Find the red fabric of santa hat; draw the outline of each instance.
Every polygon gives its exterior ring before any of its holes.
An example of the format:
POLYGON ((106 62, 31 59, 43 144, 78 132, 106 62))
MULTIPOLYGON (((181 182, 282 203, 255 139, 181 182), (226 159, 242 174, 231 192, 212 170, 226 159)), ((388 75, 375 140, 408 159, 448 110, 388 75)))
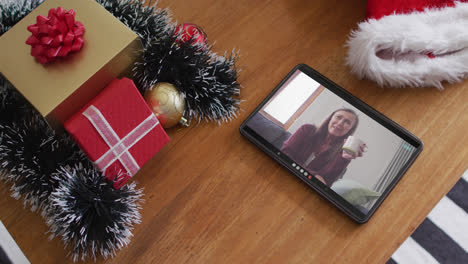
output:
POLYGON ((348 51, 347 62, 353 72, 361 78, 370 78, 382 86, 388 85, 397 87, 414 86, 422 87, 433 86, 443 89, 441 81, 458 82, 468 76, 468 0, 460 1, 434 0, 368 0, 367 7, 367 20, 359 24, 357 30, 351 32, 348 42, 348 51))

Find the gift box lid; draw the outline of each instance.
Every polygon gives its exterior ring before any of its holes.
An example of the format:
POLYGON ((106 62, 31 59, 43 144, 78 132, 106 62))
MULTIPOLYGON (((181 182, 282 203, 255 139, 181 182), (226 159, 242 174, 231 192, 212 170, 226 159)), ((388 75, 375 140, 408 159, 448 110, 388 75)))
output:
POLYGON ((0 73, 12 83, 43 116, 47 116, 55 111, 58 121, 62 122, 97 95, 111 80, 119 76, 126 70, 133 65, 135 54, 142 47, 138 36, 110 13, 103 7, 93 0, 47 0, 0 37, 0 73), (40 15, 47 16, 49 9, 60 7, 68 10, 72 9, 76 11, 75 20, 83 23, 85 28, 83 48, 78 52, 72 53, 66 58, 43 65, 36 61, 31 54, 31 47, 25 43, 31 33, 27 30, 28 26, 36 23, 36 17, 40 15), (56 110, 65 101, 67 105, 56 110), (85 85, 87 89, 78 89, 85 85))
MULTIPOLYGON (((86 115, 88 108, 93 107, 97 109, 109 125, 119 139, 128 138, 128 135, 150 117, 156 119, 157 125, 142 137, 132 143, 128 150, 131 155, 135 160, 140 168, 159 151, 169 140, 169 138, 163 129, 135 86, 132 80, 125 78, 120 79, 115 79, 95 98, 65 122, 64 127, 72 136, 82 149, 93 162, 95 162, 108 152, 110 147, 86 115)), ((119 171, 125 172, 125 168, 117 159, 114 165, 105 171, 108 178, 114 178, 119 171)))

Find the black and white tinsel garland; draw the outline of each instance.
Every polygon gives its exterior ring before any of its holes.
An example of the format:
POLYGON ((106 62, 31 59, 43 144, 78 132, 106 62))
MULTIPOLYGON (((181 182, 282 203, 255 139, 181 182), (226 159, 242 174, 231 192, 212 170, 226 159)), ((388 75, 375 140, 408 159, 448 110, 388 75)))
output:
POLYGON ((228 122, 238 114, 240 102, 240 85, 238 81, 238 71, 235 66, 239 54, 232 51, 230 55, 220 56, 211 51, 212 45, 193 45, 191 40, 183 43, 175 41, 180 37, 175 33, 176 25, 171 22, 171 18, 167 9, 158 9, 155 5, 145 6, 144 1, 132 0, 96 0, 112 14, 140 36, 144 47, 143 60, 137 63, 133 71, 134 80, 142 93, 149 89, 158 82, 169 82, 176 86, 186 100, 186 110, 190 112, 190 117, 196 118, 199 122, 203 120, 221 122, 228 122))
POLYGON ((137 63, 134 71, 135 79, 139 85, 140 89, 144 92, 149 89, 158 82, 168 82, 176 86, 184 96, 190 111, 191 115, 199 120, 207 120, 219 122, 224 122, 229 121, 236 116, 236 114, 239 109, 240 100, 236 98, 240 93, 235 64, 237 58, 237 54, 232 54, 228 57, 218 56, 210 51, 210 47, 199 45, 193 45, 191 41, 181 43, 177 43, 178 36, 174 33, 170 33, 169 35, 162 39, 152 41, 146 45, 143 60, 137 63))
POLYGON ((0 0, 0 36, 7 31, 20 20, 28 14, 38 6, 44 0, 0 0))
POLYGON ((146 4, 145 1, 133 0, 123 0, 118 1, 114 0, 95 0, 128 27, 131 29, 142 39, 143 43, 147 43, 157 39, 162 39, 168 36, 168 35, 175 26, 171 23, 171 18, 168 9, 160 9, 150 3, 146 4))
POLYGON ((1 132, 0 145, 0 158, 2 169, 9 173, 3 173, 0 177, 4 180, 12 183, 11 191, 13 197, 18 199, 23 197, 25 205, 30 205, 32 210, 40 209, 44 212, 49 206, 49 196, 54 189, 58 186, 58 181, 51 176, 57 168, 74 162, 78 159, 79 149, 74 148, 74 144, 64 136, 60 138, 54 135, 54 133, 45 123, 38 120, 39 117, 32 115, 17 123, 12 123, 9 125, 0 125, 1 132))
POLYGON ((59 236, 67 243, 72 245, 72 255, 75 262, 79 257, 83 260, 89 256, 95 259, 100 254, 106 258, 115 255, 116 251, 129 244, 132 235, 131 231, 134 224, 140 223, 141 216, 139 212, 142 193, 142 189, 137 189, 134 182, 125 185, 117 190, 113 188, 113 183, 103 180, 102 174, 95 168, 78 164, 73 167, 62 167, 52 176, 59 184, 51 194, 49 198, 50 208, 47 212, 47 222, 51 229, 52 237, 59 236))
POLYGON ((116 251, 127 245, 130 240, 133 225, 139 223, 140 215, 139 211, 141 202, 142 190, 137 189, 135 183, 128 184, 116 190, 112 186, 86 157, 71 138, 66 134, 58 135, 47 125, 42 117, 30 107, 23 107, 29 105, 20 94, 12 88, 9 83, 0 76, 0 156, 0 179, 11 184, 12 197, 17 199, 23 198, 25 206, 29 206, 33 212, 38 209, 50 227, 51 237, 57 236, 62 238, 66 244, 72 247, 70 254, 75 262, 78 258, 85 259, 88 255, 95 258, 98 254, 106 257, 115 255, 116 251))
MULTIPOLYGON (((116 251, 128 244, 133 225, 140 222, 139 205, 143 191, 136 189, 135 183, 128 184, 117 190, 102 176, 67 135, 61 136, 49 129, 40 114, 0 75, 0 180, 11 183, 12 196, 16 198, 22 197, 27 205, 33 210, 39 209, 49 225, 53 236, 59 236, 72 247, 71 254, 74 260, 101 255, 105 257, 115 255, 116 251)), ((175 44, 175 26, 172 22, 168 10, 157 9, 155 5, 146 5, 143 0, 95 0, 140 36, 144 46, 144 59, 134 67, 134 78, 142 93, 158 82, 167 81, 176 85, 186 99, 191 114, 200 121, 204 120, 227 121, 234 117, 239 110, 239 93, 238 72, 234 65, 238 55, 232 52, 230 56, 219 56, 211 52, 212 46, 200 47, 192 45, 188 42, 175 44)), ((0 0, 0 36, 40 4, 44 0, 0 0)))

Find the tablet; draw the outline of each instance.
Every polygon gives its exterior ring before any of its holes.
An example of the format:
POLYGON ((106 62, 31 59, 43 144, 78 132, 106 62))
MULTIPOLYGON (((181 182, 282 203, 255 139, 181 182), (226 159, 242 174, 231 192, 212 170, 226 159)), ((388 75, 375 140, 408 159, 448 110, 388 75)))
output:
POLYGON ((416 158, 423 148, 422 141, 406 130, 308 66, 301 64, 294 68, 243 123, 240 128, 242 134, 313 189, 359 223, 367 222, 416 158))

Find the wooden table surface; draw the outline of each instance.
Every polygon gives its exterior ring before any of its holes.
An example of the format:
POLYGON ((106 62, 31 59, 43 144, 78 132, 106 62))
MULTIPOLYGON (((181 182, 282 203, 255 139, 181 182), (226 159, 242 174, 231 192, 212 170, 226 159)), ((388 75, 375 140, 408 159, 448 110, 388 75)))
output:
MULTIPOLYGON (((196 23, 205 29, 210 42, 217 41, 214 50, 220 53, 240 49, 241 56, 237 64, 242 70, 239 81, 244 85, 241 93, 242 109, 239 118, 220 126, 210 123, 168 131, 172 141, 135 175, 138 186, 145 188, 145 200, 142 211, 142 224, 135 226, 133 239, 129 246, 120 251, 109 263, 384 263, 404 240, 412 233, 438 201, 447 193, 468 167, 468 81, 453 85, 446 84, 443 92, 434 88, 416 89, 400 89, 380 88, 373 82, 357 79, 344 64, 347 35, 365 16, 366 1, 307 0, 240 0, 236 1, 218 0, 161 0, 158 7, 170 7, 175 21, 196 23), (426 148, 371 220, 363 225, 356 224, 240 135, 238 129, 241 123, 292 68, 299 63, 306 63, 331 79, 422 139, 426 148)), ((0 218, 32 263, 62 263, 71 262, 60 239, 47 240, 47 227, 41 215, 23 207, 22 201, 10 198, 7 184, 1 183, 0 218)), ((97 263, 106 261, 100 258, 97 263)))

